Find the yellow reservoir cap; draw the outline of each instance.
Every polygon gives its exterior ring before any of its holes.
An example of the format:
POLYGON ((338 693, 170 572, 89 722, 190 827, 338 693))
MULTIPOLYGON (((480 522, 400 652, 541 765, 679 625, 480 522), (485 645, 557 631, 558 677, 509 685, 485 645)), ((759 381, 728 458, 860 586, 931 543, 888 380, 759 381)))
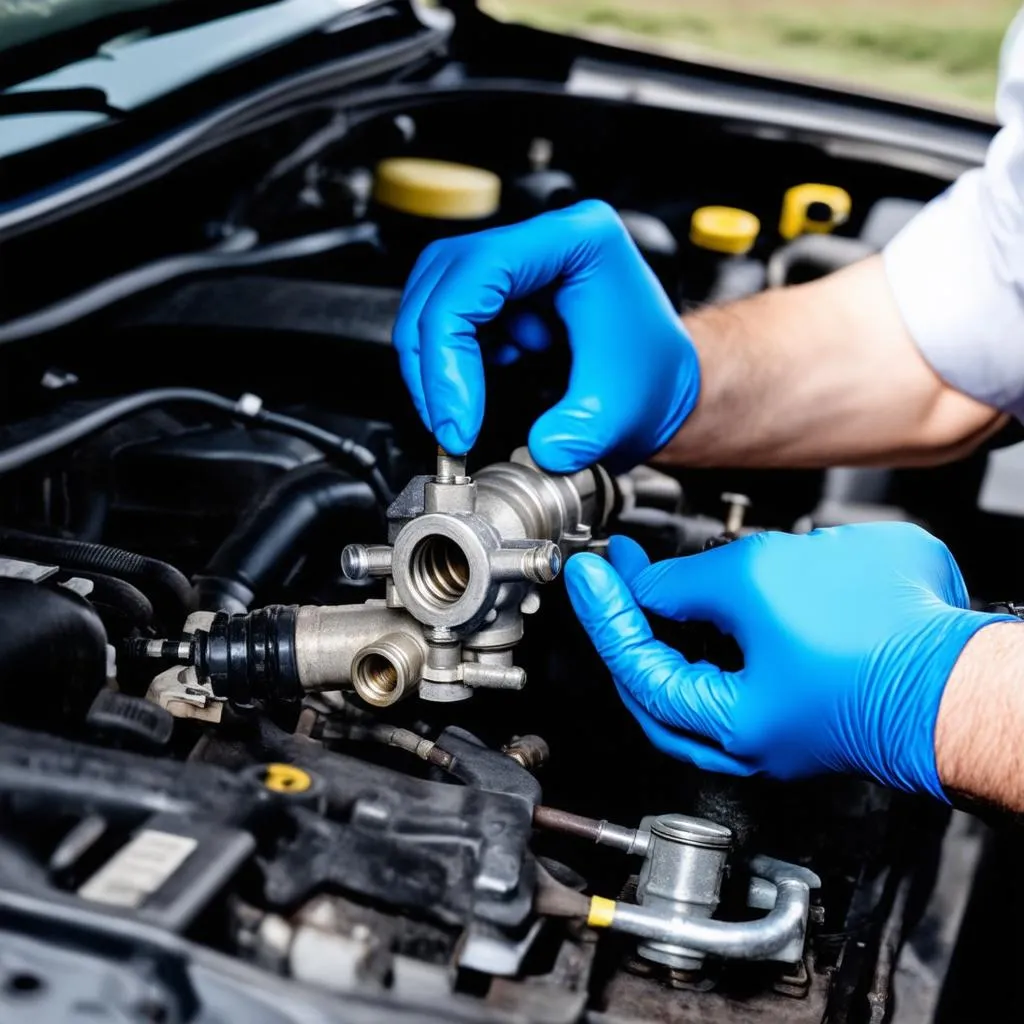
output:
POLYGON ((692 216, 690 228, 690 241, 698 247, 715 252, 742 256, 752 249, 760 232, 760 221, 753 213, 737 208, 722 206, 706 206, 697 209, 692 216))
POLYGON ((267 790, 277 793, 299 793, 308 791, 312 786, 313 780, 307 772, 293 765, 282 763, 271 763, 266 765, 263 783, 267 790))
POLYGON ((852 203, 850 193, 838 186, 814 183, 807 183, 791 187, 784 195, 779 227, 780 235, 787 241, 808 233, 829 233, 849 219, 852 203))
POLYGON ((375 175, 373 197, 380 204, 407 214, 422 217, 452 220, 472 220, 490 217, 498 211, 501 197, 501 181, 497 175, 486 169, 438 160, 419 158, 390 158, 378 164, 375 175))

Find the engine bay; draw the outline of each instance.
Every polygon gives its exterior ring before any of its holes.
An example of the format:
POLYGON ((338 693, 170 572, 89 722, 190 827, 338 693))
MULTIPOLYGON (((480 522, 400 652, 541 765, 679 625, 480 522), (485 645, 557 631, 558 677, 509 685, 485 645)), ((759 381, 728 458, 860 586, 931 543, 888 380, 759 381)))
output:
MULTIPOLYGON (((612 204, 680 310, 814 278, 876 251, 960 169, 956 160, 789 133, 715 114, 554 89, 545 80, 467 84, 450 65, 431 64, 240 134, 126 193, 5 243, 0 520, 0 789, 0 929, 15 943, 7 996, 49 1021, 32 999, 99 1001, 101 961, 109 1000, 149 1021, 197 1021, 197 1000, 225 1007, 197 972, 222 973, 248 994, 304 991, 325 1020, 884 1021, 897 949, 926 911, 949 822, 949 810, 848 777, 786 783, 715 776, 659 755, 626 710, 570 609, 559 576, 566 558, 625 532, 657 559, 695 553, 750 532, 897 517, 924 522, 952 546, 980 603, 1007 598, 1018 574, 1002 543, 1013 522, 977 509, 987 453, 935 470, 742 470, 597 467, 566 478, 542 473, 524 447, 530 423, 564 391, 569 355, 541 298, 525 310, 548 340, 510 352, 506 317, 484 329, 500 356, 488 366, 488 405, 482 441, 466 461, 435 449, 403 389, 389 338, 403 283, 422 247, 447 234, 514 221, 593 196, 612 204), (695 215, 712 207, 748 240, 726 251, 694 240, 695 215)), ((688 657, 740 668, 738 645, 707 626, 655 624, 688 657)))

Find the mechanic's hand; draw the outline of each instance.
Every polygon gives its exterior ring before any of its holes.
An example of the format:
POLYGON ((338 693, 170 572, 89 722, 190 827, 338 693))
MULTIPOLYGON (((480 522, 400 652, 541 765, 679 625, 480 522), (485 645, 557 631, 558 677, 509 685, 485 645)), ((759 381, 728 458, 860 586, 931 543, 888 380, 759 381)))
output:
POLYGON ((696 404, 700 386, 697 356, 675 310, 612 208, 600 201, 587 201, 513 225, 432 243, 420 257, 407 284, 394 331, 402 371, 424 423, 448 452, 464 455, 477 439, 484 413, 484 374, 476 327, 494 319, 509 300, 519 299, 555 283, 555 307, 565 323, 574 356, 567 395, 534 424, 529 441, 532 454, 541 467, 554 472, 574 472, 610 455, 618 465, 635 465, 667 443, 696 404))
POLYGON ((1011 617, 970 612, 963 579, 947 547, 920 528, 899 522, 816 530, 803 536, 761 533, 697 555, 650 565, 640 546, 624 537, 612 538, 609 554, 614 568, 594 554, 577 555, 567 563, 566 580, 575 611, 611 671, 622 698, 658 748, 712 771, 740 774, 762 772, 785 779, 829 771, 853 771, 908 791, 923 791, 945 800, 935 763, 934 732, 942 691, 961 650, 979 627, 1011 617), (673 619, 709 621, 738 639, 746 664, 740 672, 723 672, 705 662, 693 664, 654 638, 640 607, 673 619))

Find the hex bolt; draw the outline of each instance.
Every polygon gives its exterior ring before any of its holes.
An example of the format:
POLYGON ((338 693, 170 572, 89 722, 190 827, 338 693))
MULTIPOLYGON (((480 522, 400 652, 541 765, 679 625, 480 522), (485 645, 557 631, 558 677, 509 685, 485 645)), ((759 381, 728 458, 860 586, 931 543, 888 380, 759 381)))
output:
POLYGON ((350 544, 343 550, 341 558, 341 567, 343 575, 349 580, 358 581, 373 577, 387 576, 391 574, 393 550, 389 545, 374 545, 350 544))
POLYGON ((720 499, 728 506, 724 532, 731 534, 738 534, 743 527, 746 514, 752 503, 750 498, 745 494, 730 492, 721 493, 720 499))
POLYGON ((452 456, 439 446, 437 452, 436 483, 450 485, 467 482, 466 469, 466 460, 464 456, 460 457, 452 456))

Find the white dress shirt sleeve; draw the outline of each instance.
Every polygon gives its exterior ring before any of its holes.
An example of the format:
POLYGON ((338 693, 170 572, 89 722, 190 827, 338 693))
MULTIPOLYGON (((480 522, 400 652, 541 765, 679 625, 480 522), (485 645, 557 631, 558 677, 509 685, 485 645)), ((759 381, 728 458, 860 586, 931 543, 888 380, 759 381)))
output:
POLYGON ((953 186, 927 206, 885 248, 884 259, 887 275, 906 325, 929 364, 951 387, 1024 419, 1024 9, 1012 24, 1002 51, 997 112, 1002 127, 991 144, 984 167, 965 173, 953 186))

